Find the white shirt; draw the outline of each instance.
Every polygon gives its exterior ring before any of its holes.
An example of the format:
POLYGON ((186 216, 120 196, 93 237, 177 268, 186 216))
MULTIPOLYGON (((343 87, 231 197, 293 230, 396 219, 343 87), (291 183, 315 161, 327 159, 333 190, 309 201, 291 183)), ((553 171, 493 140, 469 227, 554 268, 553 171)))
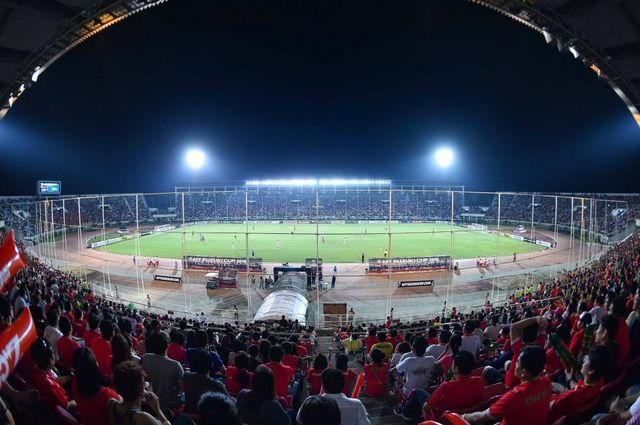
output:
POLYGON ((415 356, 401 361, 396 367, 397 373, 405 373, 405 384, 403 388, 403 393, 408 394, 411 390, 421 388, 427 388, 429 384, 429 378, 434 367, 435 361, 434 357, 430 356, 420 357, 415 356))
POLYGON ((491 325, 486 328, 484 332, 484 336, 491 339, 493 341, 494 341, 498 338, 500 330, 499 326, 495 326, 491 325))
POLYGON ((439 344, 437 345, 431 345, 427 348, 425 352, 425 356, 431 356, 437 359, 443 354, 447 346, 439 344))
POLYGON ((329 399, 333 399, 337 404, 341 413, 341 420, 340 425, 370 425, 370 421, 366 410, 363 404, 359 399, 349 398, 342 393, 336 394, 328 394, 326 393, 321 396, 329 399))
POLYGON ((463 335, 461 345, 459 351, 465 351, 469 352, 476 357, 481 347, 481 343, 480 338, 475 335, 463 335))
POLYGON ((207 322, 207 317, 203 315, 199 315, 198 317, 197 315, 198 320, 200 323, 204 323, 207 322))
POLYGON ((44 333, 44 337, 54 349, 57 354, 57 343, 60 338, 62 334, 59 329, 49 325, 45 328, 44 333))
POLYGON ((597 305, 591 309, 590 313, 592 317, 592 324, 596 324, 599 323, 605 312, 603 307, 598 305, 597 305))
POLYGON ((400 362, 404 361, 404 360, 409 358, 416 357, 412 350, 408 352, 401 355, 403 356, 400 358, 400 362))

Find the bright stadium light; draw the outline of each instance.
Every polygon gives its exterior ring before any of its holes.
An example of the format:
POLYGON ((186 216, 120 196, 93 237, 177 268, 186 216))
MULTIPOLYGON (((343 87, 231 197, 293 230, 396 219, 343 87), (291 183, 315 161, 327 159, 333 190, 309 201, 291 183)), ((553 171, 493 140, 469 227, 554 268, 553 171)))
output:
POLYGON ((205 155, 203 151, 195 149, 190 149, 186 154, 185 158, 188 166, 192 169, 196 170, 201 168, 204 164, 205 160, 205 155))
POLYGON ((448 148, 441 148, 435 152, 435 159, 438 166, 442 168, 446 168, 450 166, 453 160, 454 155, 452 150, 448 148))

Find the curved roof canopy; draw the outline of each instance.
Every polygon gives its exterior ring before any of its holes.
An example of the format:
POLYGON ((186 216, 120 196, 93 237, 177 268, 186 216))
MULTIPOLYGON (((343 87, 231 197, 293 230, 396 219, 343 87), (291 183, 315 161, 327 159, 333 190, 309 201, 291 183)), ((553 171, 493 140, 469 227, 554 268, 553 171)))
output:
MULTIPOLYGON (((547 43, 581 61, 611 86, 628 107, 636 122, 640 124, 640 1, 634 0, 469 0, 474 3, 488 7, 511 18, 540 33, 547 43)), ((37 81, 39 75, 65 53, 88 38, 138 12, 165 2, 166 0, 3 0, 0 4, 0 120, 22 93, 37 81)))

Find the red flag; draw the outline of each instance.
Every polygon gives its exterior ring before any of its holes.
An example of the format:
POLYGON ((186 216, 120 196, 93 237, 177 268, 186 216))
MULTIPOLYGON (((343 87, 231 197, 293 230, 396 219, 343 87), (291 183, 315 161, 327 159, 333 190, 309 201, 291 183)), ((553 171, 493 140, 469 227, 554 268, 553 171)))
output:
POLYGON ((17 320, 13 323, 0 334, 0 386, 4 383, 16 366, 23 355, 30 347, 37 337, 36 331, 29 308, 24 308, 20 314, 17 320))
POLYGON ((18 249, 15 243, 14 234, 13 230, 10 230, 6 237, 4 242, 0 248, 0 292, 4 291, 5 287, 11 280, 16 273, 25 266, 25 262, 18 249))

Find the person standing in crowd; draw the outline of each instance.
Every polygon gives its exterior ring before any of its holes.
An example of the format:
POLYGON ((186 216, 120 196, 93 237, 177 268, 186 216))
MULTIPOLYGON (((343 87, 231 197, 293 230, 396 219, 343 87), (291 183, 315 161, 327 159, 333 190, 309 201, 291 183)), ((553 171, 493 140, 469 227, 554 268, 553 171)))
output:
POLYGON ((336 275, 334 274, 332 275, 331 284, 331 288, 334 289, 335 287, 336 279, 336 275))

